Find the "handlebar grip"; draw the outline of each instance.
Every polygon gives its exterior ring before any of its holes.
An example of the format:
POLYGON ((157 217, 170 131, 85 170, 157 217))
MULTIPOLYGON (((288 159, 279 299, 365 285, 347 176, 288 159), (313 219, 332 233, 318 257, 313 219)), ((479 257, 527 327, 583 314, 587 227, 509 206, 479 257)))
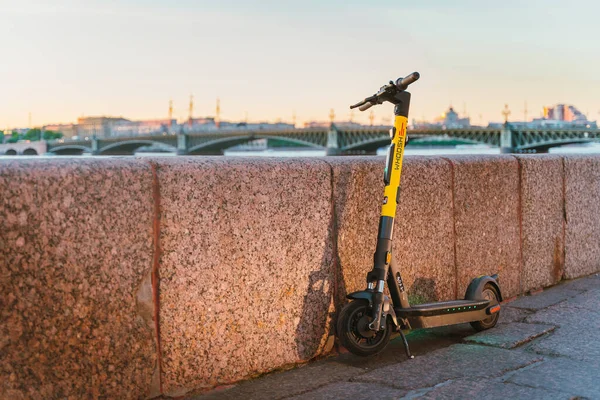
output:
POLYGON ((364 104, 359 107, 360 112, 361 111, 364 111, 368 109, 374 105, 373 103, 369 102, 368 102, 364 104))
POLYGON ((401 79, 399 78, 396 82, 396 84, 400 90, 405 90, 408 86, 416 81, 420 78, 420 74, 417 72, 413 72, 413 73, 401 79))

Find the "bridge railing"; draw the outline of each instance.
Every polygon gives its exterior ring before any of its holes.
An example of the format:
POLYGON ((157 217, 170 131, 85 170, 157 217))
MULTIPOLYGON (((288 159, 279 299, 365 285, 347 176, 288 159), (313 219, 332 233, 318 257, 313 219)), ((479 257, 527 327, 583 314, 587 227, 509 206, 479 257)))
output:
MULTIPOLYGON (((184 134, 178 134, 163 132, 158 134, 106 137, 94 137, 83 140, 62 140, 48 142, 48 150, 61 149, 69 146, 86 148, 96 152, 107 146, 121 142, 147 141, 172 145, 174 137, 177 137, 177 149, 184 155, 191 149, 196 149, 206 146, 215 151, 221 151, 240 142, 257 138, 274 138, 287 139, 293 142, 330 150, 336 150, 338 155, 351 150, 372 149, 385 146, 388 138, 389 128, 384 126, 368 127, 358 127, 338 126, 334 124, 329 127, 294 129, 233 129, 192 131, 184 134)), ((516 127, 509 124, 501 128, 480 128, 476 127, 445 129, 441 128, 429 129, 408 129, 408 137, 443 137, 463 140, 473 143, 480 143, 502 148, 504 152, 514 152, 538 150, 546 151, 550 147, 573 143, 584 143, 600 139, 600 130, 588 128, 562 128, 532 129, 516 127)))

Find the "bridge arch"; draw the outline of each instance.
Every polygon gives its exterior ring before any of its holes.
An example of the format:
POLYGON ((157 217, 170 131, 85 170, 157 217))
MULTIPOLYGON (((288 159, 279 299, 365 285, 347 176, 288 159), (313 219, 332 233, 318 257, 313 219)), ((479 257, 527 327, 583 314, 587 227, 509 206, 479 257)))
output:
POLYGON ((38 153, 35 149, 31 148, 28 148, 24 150, 22 154, 25 155, 31 156, 32 155, 38 155, 38 153))
POLYGON ((11 156, 15 156, 17 155, 17 151, 14 149, 9 149, 5 151, 4 155, 11 156))
POLYGON ((178 150, 176 148, 167 144, 151 140, 130 140, 128 141, 118 142, 103 147, 99 149, 98 153, 101 155, 133 155, 137 149, 147 146, 155 146, 170 152, 175 152, 178 150))
POLYGON ((560 139, 547 142, 541 142, 525 145, 518 146, 516 150, 523 151, 534 150, 534 151, 542 153, 548 152, 549 148, 560 147, 564 145, 577 144, 581 144, 593 142, 593 139, 581 138, 570 138, 566 139, 560 139))
POLYGON ((223 154, 223 151, 234 146, 258 139, 276 139, 293 144, 299 144, 310 147, 322 149, 323 147, 313 143, 299 139, 282 136, 260 135, 250 135, 246 136, 235 136, 218 138, 201 143, 197 145, 193 146, 188 149, 188 154, 223 154))
POLYGON ((54 147, 47 152, 59 155, 80 155, 85 152, 91 152, 91 148, 79 145, 65 145, 63 146, 54 147))

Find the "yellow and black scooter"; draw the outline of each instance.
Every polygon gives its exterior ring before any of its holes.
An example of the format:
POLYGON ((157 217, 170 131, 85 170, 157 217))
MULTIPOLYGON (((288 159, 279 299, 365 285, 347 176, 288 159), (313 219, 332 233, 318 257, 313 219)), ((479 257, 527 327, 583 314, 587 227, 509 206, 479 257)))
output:
POLYGON ((392 249, 393 227, 397 205, 400 200, 400 181, 410 102, 410 93, 406 91, 408 86, 419 79, 420 75, 416 72, 395 82, 391 81, 380 89, 376 94, 350 107, 364 111, 373 106, 387 102, 394 104, 395 121, 393 127, 390 131, 391 145, 388 151, 384 175, 385 188, 373 268, 367 275, 367 290, 352 293, 347 296, 351 301, 340 312, 337 322, 337 334, 343 346, 353 353, 362 356, 367 356, 379 353, 386 347, 392 332, 399 332, 402 337, 408 358, 412 358, 403 330, 435 327, 470 322, 474 329, 480 331, 494 327, 499 317, 501 295, 497 275, 479 277, 473 280, 467 288, 464 300, 460 300, 422 304, 410 306, 399 270, 392 261, 392 249), (384 295, 384 286, 387 281, 390 297, 384 295))

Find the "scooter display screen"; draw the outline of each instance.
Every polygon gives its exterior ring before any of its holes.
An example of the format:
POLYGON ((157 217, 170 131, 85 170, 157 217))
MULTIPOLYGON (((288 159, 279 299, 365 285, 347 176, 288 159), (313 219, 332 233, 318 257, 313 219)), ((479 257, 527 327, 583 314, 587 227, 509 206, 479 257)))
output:
POLYGON ((395 147, 395 143, 392 143, 388 150, 387 155, 384 173, 384 182, 386 186, 389 185, 390 181, 391 174, 392 168, 393 156, 395 147))

